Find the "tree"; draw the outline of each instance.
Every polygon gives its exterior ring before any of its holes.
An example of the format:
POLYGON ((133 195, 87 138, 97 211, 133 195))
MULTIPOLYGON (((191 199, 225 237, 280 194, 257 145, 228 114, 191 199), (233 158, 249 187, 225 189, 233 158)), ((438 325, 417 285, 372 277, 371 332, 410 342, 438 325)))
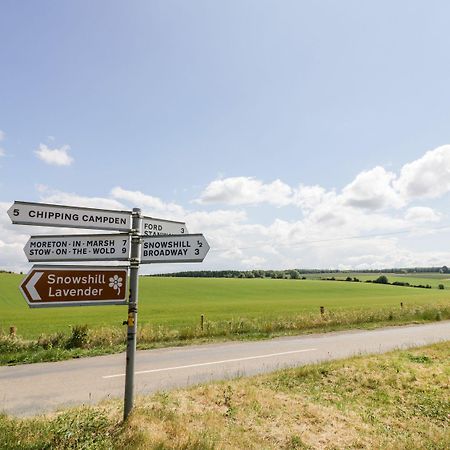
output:
POLYGON ((293 269, 294 270, 289 270, 288 272, 290 276, 291 279, 300 279, 300 274, 297 270, 293 269))
POLYGON ((374 280, 375 283, 384 284, 388 284, 388 278, 384 275, 379 276, 376 280, 374 280))

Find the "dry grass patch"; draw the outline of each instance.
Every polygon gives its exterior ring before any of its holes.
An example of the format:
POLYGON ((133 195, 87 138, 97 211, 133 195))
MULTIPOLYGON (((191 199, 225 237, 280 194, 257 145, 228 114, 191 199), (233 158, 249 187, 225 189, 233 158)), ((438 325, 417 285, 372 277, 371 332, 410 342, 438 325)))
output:
POLYGON ((280 371, 275 374, 242 379, 232 382, 207 385, 185 391, 181 390, 140 399, 130 423, 131 428, 145 429, 143 440, 135 448, 291 449, 300 448, 338 449, 345 448, 380 448, 447 449, 450 445, 449 425, 450 403, 449 391, 450 369, 450 349, 448 343, 425 348, 391 353, 386 355, 354 358, 349 360, 280 371), (152 423, 154 428, 135 425, 143 422, 152 423))
POLYGON ((197 448, 191 443, 201 444, 198 448, 232 449, 237 448, 259 449, 302 448, 356 448, 369 445, 371 441, 362 436, 370 433, 369 427, 356 415, 351 412, 347 414, 326 405, 311 404, 302 395, 277 392, 262 384, 262 378, 241 379, 237 382, 200 387, 189 391, 179 391, 164 395, 163 404, 160 398, 141 399, 130 422, 131 428, 145 429, 146 437, 136 448, 144 448, 150 442, 156 444, 154 448, 164 444, 161 448, 197 448), (137 425, 145 419, 151 418, 154 429, 137 425))

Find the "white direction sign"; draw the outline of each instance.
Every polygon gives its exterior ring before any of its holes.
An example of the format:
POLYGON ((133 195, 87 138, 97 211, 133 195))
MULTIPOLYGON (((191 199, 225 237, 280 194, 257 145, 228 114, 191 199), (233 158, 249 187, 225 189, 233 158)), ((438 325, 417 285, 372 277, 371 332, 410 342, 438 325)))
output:
POLYGON ((187 234, 188 232, 186 226, 184 222, 173 221, 148 217, 144 216, 142 222, 142 235, 147 236, 169 235, 180 234, 187 234))
POLYGON ((202 234, 189 234, 185 235, 157 236, 143 236, 143 240, 141 254, 141 263, 165 263, 200 262, 204 259, 210 248, 206 240, 202 234))
POLYGON ((61 235, 31 236, 24 248, 25 253, 29 262, 60 261, 125 261, 129 259, 130 249, 130 237, 126 234, 96 234, 92 235, 61 235))
POLYGON ((131 212, 66 206, 38 203, 15 201, 8 211, 9 216, 13 224, 67 227, 121 231, 129 231, 131 228, 131 212))

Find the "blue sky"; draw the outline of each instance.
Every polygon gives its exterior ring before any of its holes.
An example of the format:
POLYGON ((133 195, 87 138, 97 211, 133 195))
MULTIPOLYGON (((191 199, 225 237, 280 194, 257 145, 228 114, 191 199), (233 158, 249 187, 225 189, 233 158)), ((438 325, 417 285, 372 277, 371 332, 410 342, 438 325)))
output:
MULTIPOLYGON (((448 21, 450 6, 447 1, 338 1, 136 1, 20 2, 4 0, 0 6, 0 266, 14 269, 28 267, 22 249, 26 235, 40 230, 10 225, 4 212, 14 199, 116 208, 140 206, 150 215, 187 221, 189 231, 204 232, 213 248, 202 268, 375 267, 450 263, 448 213, 450 182, 450 72, 448 21)), ((175 266, 159 265, 145 270, 160 271, 199 268, 195 265, 175 266)))

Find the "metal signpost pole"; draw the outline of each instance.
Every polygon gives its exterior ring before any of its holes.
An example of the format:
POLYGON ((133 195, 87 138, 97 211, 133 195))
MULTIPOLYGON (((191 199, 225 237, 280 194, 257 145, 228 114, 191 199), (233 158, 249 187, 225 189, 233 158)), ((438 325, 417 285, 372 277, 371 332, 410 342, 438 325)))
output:
POLYGON ((132 222, 130 270, 130 294, 128 311, 127 330, 126 372, 125 385, 124 408, 124 420, 126 420, 131 412, 133 407, 134 373, 136 346, 137 322, 138 290, 138 281, 140 260, 141 244, 141 231, 142 223, 141 210, 138 208, 133 208, 132 222))

